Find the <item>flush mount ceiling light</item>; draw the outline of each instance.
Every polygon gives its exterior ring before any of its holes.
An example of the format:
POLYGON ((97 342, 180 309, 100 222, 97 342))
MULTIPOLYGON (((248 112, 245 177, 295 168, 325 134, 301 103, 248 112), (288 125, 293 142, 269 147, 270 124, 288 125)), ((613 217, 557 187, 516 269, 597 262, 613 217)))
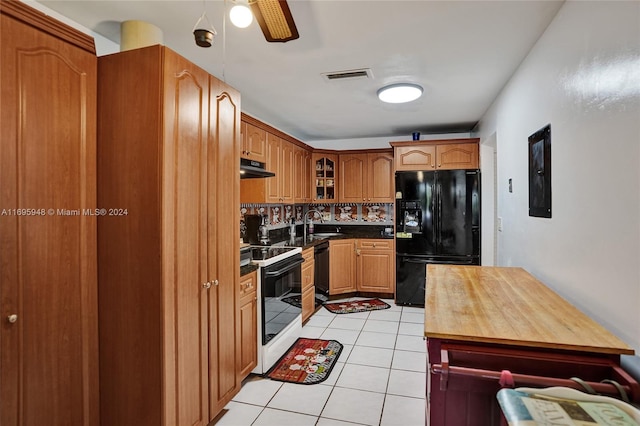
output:
POLYGON ((377 94, 379 99, 384 102, 391 103, 403 103, 410 102, 419 98, 423 92, 423 88, 419 85, 407 83, 399 83, 386 86, 378 90, 377 94))
POLYGON ((253 19, 253 15, 249 7, 247 2, 243 0, 236 0, 234 5, 229 12, 229 16, 230 20, 236 27, 241 28, 246 28, 252 23, 253 19))
POLYGON ((257 21, 260 26, 265 38, 269 42, 285 42, 299 38, 299 35, 292 15, 286 0, 250 0, 249 3, 257 21))

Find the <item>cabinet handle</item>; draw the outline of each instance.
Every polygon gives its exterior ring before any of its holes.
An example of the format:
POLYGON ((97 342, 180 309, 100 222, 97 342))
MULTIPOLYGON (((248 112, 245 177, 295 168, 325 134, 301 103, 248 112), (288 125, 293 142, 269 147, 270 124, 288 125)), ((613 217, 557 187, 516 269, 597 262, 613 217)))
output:
POLYGON ((207 283, 203 283, 203 288, 206 289, 210 289, 211 285, 211 282, 205 282, 207 283))
POLYGON ((16 314, 12 314, 7 317, 7 321, 12 324, 16 323, 18 319, 18 316, 16 314))
POLYGON ((219 284, 219 282, 217 279, 213 281, 213 284, 216 286, 220 285, 219 284))
POLYGON ((373 247, 375 248, 376 247, 376 243, 373 243, 373 247))

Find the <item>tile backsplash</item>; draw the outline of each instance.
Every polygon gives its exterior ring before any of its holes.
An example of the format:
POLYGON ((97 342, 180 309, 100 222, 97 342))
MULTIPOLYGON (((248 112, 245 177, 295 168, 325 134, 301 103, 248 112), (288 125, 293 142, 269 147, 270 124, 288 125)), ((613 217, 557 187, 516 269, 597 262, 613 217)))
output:
POLYGON ((393 224, 393 203, 366 203, 362 204, 350 203, 337 203, 333 204, 300 204, 292 205, 270 204, 240 204, 241 228, 244 226, 244 214, 254 214, 267 215, 270 230, 286 226, 293 216, 297 224, 303 223, 303 214, 311 210, 316 210, 310 218, 317 223, 322 219, 322 223, 333 224, 380 225, 393 224))

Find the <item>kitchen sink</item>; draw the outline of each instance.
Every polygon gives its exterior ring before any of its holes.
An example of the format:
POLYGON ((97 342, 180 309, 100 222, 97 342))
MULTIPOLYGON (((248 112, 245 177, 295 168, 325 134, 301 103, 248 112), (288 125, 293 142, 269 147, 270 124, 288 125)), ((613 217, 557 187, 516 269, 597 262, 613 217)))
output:
POLYGON ((331 233, 331 232, 327 233, 316 233, 312 234, 314 238, 324 238, 335 237, 344 235, 343 233, 335 232, 331 233))

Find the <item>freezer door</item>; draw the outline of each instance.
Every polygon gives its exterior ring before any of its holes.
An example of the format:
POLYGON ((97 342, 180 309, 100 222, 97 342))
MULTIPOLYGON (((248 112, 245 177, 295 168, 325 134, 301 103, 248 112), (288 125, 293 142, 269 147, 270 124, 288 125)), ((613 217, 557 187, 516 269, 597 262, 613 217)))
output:
POLYGON ((425 292, 427 283, 426 266, 432 264, 479 265, 479 257, 457 257, 421 256, 409 255, 397 253, 396 258, 396 287, 395 300, 397 304, 417 306, 424 306, 425 302, 425 292))
POLYGON ((453 170, 436 172, 436 214, 439 219, 436 223, 436 236, 437 254, 447 256, 479 256, 480 228, 479 172, 466 170, 453 170))
POLYGON ((436 253, 436 240, 434 230, 434 184, 435 172, 396 172, 396 193, 401 197, 396 200, 396 252, 428 255, 436 253), (404 209, 408 204, 413 208, 417 205, 421 212, 421 231, 402 235, 403 229, 402 222, 405 215, 404 209))

